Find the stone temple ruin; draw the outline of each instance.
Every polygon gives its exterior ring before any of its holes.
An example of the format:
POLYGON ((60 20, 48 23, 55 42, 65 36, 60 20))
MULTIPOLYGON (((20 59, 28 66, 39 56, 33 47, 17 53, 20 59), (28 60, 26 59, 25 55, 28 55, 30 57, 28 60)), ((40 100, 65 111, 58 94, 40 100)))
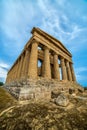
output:
POLYGON ((54 88, 57 88, 58 85, 56 84, 62 84, 58 86, 60 86, 66 83, 76 82, 76 79, 73 67, 72 56, 71 54, 60 41, 50 35, 38 28, 36 28, 34 27, 31 32, 32 34, 32 36, 25 46, 22 52, 17 59, 11 68, 8 72, 5 86, 10 92, 18 98, 22 99, 37 98, 42 96, 43 97, 49 95, 50 95, 50 89, 53 89, 52 85, 53 83, 54 88), (49 81, 50 85, 50 87, 46 87, 49 81))

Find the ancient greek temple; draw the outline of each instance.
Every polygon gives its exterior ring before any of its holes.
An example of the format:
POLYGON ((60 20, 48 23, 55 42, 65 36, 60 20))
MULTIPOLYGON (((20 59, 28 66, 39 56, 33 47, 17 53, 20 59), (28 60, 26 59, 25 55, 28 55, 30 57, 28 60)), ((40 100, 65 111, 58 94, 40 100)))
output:
POLYGON ((17 59, 9 71, 7 75, 6 83, 9 83, 13 81, 18 81, 22 79, 27 79, 29 78, 34 79, 38 79, 39 77, 43 77, 47 79, 55 79, 59 81, 76 81, 75 75, 73 67, 72 56, 71 54, 60 41, 50 35, 38 28, 36 28, 34 27, 31 32, 32 34, 32 36, 25 46, 22 52, 17 59))

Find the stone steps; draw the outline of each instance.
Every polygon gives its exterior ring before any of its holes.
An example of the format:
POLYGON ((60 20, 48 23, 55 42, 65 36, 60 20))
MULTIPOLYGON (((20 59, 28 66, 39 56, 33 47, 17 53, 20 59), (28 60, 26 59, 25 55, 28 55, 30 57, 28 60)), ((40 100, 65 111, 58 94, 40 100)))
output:
POLYGON ((43 79, 35 80, 29 79, 25 81, 25 80, 17 82, 13 82, 10 84, 4 86, 12 95, 18 99, 22 100, 26 99, 37 98, 50 98, 51 94, 51 92, 55 90, 56 91, 63 91, 68 92, 69 90, 69 88, 80 89, 81 89, 82 92, 83 90, 83 88, 78 84, 71 82, 63 82, 59 81, 61 82, 54 80, 49 80, 42 78, 43 79))

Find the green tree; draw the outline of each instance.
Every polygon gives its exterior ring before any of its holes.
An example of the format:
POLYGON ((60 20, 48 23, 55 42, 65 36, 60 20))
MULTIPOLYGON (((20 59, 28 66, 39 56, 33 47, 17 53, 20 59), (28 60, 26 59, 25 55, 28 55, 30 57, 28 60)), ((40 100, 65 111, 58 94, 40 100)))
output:
POLYGON ((0 82, 0 86, 4 85, 4 83, 2 82, 0 82))

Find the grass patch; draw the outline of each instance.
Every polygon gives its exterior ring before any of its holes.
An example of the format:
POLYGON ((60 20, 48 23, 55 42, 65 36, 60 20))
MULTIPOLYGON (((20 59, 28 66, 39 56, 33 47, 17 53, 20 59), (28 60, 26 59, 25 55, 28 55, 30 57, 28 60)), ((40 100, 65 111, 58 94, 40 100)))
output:
POLYGON ((16 100, 7 92, 4 88, 0 87, 0 112, 1 112, 7 108, 12 106, 12 105, 16 104, 16 100))

